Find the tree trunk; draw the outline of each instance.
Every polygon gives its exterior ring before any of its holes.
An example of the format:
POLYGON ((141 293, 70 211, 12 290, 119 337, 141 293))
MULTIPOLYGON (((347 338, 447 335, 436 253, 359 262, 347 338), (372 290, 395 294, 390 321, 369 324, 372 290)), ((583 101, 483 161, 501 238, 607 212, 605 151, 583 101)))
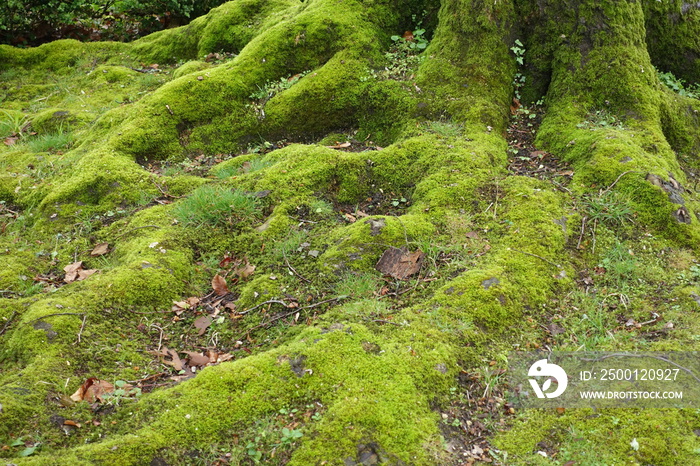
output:
MULTIPOLYGON (((45 439, 36 464, 188 464, 185 454, 206 461, 275 464, 455 464, 488 457, 504 464, 539 464, 537 450, 549 449, 578 462, 566 432, 579 431, 608 464, 628 462, 631 438, 645 438, 634 459, 641 464, 694 464, 698 415, 685 411, 647 413, 635 420, 613 409, 593 422, 586 413, 508 412, 501 385, 491 397, 489 361, 501 361, 516 346, 578 349, 592 331, 541 334, 556 315, 578 319, 577 295, 597 313, 609 309, 610 333, 619 326, 604 296, 621 295, 633 302, 615 315, 676 312, 689 333, 651 344, 636 334, 619 348, 697 349, 697 324, 681 316, 697 306, 688 287, 642 274, 642 268, 676 270, 639 249, 642 236, 654 250, 681 251, 694 261, 700 234, 695 187, 700 163, 699 99, 676 93, 660 82, 656 67, 690 83, 700 81, 700 6, 678 1, 443 0, 439 6, 420 0, 235 0, 180 28, 159 32, 130 44, 82 44, 68 40, 23 50, 0 46, 8 118, 26 112, 35 132, 77 127, 75 146, 64 154, 6 148, 0 191, 9 218, 2 244, 10 261, 0 287, 10 290, 1 303, 0 410, 2 443, 34 435, 45 439), (111 398, 94 414, 81 404, 64 408, 54 401, 72 392, 88 377, 141 382, 162 369, 177 379, 177 363, 163 353, 163 346, 182 352, 209 347, 236 360, 211 366, 175 386, 155 389, 140 399, 111 398), (168 82, 97 116, 88 98, 111 100, 140 79, 150 64, 186 61, 168 82), (187 208, 206 183, 222 187, 215 196, 236 190, 253 199, 258 213, 238 217, 231 202, 224 207, 223 219, 192 225, 199 211, 214 211, 215 199, 187 208), (46 277, 81 259, 101 273, 58 287, 57 292, 24 297, 22 276, 46 277), (389 246, 427 253, 421 271, 407 279, 381 277, 374 266, 389 246), (82 74, 69 76, 89 91, 42 112, 29 107, 73 68, 82 74), (167 165, 191 167, 210 159, 216 162, 207 176, 166 172, 167 165), (89 255, 95 243, 110 243, 106 262, 89 255), (228 289, 219 294, 209 285, 214 275, 226 276, 228 289), (64 435, 64 420, 78 419, 85 426, 64 435), (51 173, 36 174, 43 157, 51 161, 51 173), (209 316, 208 325, 196 336, 195 320, 209 316), (422 26, 431 44, 419 55, 422 26), (202 299, 190 309, 180 303, 190 295, 202 299), (610 259, 633 249, 643 258, 610 259), (475 417, 485 405, 492 426, 475 417), (632 272, 613 267, 638 260, 632 272), (659 292, 658 303, 644 295, 659 292), (612 441, 604 432, 620 432, 612 441)), ((606 342, 585 349, 618 349, 618 342, 606 342)))

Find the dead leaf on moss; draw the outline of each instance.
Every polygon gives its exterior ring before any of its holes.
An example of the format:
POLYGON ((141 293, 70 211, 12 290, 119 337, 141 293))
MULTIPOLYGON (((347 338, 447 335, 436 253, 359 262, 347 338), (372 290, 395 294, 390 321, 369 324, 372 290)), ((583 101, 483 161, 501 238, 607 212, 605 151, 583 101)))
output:
POLYGON ((189 366, 205 366, 211 363, 211 361, 209 357, 200 353, 187 351, 183 351, 183 353, 187 354, 188 358, 188 362, 189 366))
POLYGON ((161 362, 172 367, 177 371, 183 370, 184 365, 178 354, 174 351, 171 350, 166 347, 162 347, 160 351, 151 351, 148 353, 161 357, 161 362))
POLYGON ((242 267, 234 271, 234 275, 235 274, 242 280, 247 278, 253 274, 256 268, 256 266, 250 264, 246 257, 246 264, 242 267))
POLYGON ((418 250, 410 254, 406 247, 399 248, 391 247, 385 251, 375 267, 379 271, 394 278, 401 280, 405 279, 412 275, 418 273, 422 265, 425 255, 422 251, 418 250))
POLYGON ((104 242, 105 243, 100 243, 96 245, 90 254, 93 257, 95 257, 107 254, 109 252, 108 243, 104 242))
POLYGON ((198 335, 200 336, 204 334, 209 326, 210 326, 212 322, 212 318, 211 317, 207 315, 208 316, 202 316, 195 320, 194 325, 197 329, 199 329, 198 335))
POLYGON ((78 271, 82 269, 83 261, 78 261, 64 267, 63 269, 66 274, 64 278, 64 282, 70 283, 76 280, 78 276, 78 271))
POLYGON ((75 402, 84 401, 91 403, 98 401, 102 402, 102 397, 107 394, 114 392, 114 387, 111 383, 95 378, 88 378, 70 398, 75 402))
POLYGON ((226 279, 221 276, 217 274, 213 277, 212 282, 212 287, 215 293, 219 296, 224 296, 230 292, 227 286, 226 279))
POLYGON ((341 149, 346 148, 351 146, 351 143, 349 142, 344 142, 346 143, 342 143, 330 146, 326 146, 327 148, 334 149, 341 149))
POLYGON ((89 269, 87 270, 79 270, 78 273, 77 281, 83 280, 87 278, 96 272, 97 272, 97 269, 89 269))

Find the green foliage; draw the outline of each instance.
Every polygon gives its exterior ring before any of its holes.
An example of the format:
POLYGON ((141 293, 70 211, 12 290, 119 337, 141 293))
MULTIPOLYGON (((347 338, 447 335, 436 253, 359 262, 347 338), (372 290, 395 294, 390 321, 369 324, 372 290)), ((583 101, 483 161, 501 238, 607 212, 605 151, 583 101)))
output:
POLYGON ((596 221, 609 226, 620 226, 631 220, 633 212, 626 198, 614 191, 609 191, 601 195, 586 197, 583 202, 589 221, 596 221))
POLYGON ((24 127, 28 121, 25 115, 19 112, 9 112, 5 110, 0 110, 4 116, 0 121, 0 138, 9 137, 7 136, 17 135, 21 136, 24 127))
POLYGON ((176 205, 174 212, 176 219, 185 226, 233 226, 241 222, 257 217, 259 213, 259 201, 253 196, 238 190, 233 190, 218 186, 205 185, 195 190, 188 198, 176 205))
POLYGON ((283 77, 276 81, 268 81, 262 86, 257 85, 258 89, 250 95, 250 98, 256 100, 269 100, 277 94, 292 87, 295 84, 310 72, 308 70, 301 73, 286 77, 283 77))
POLYGON ((68 35, 85 39, 127 39, 162 29, 172 23, 180 24, 207 13, 211 9, 225 2, 225 0, 73 0, 68 1, 50 0, 7 0, 0 4, 0 43, 27 44, 36 44, 68 35))
POLYGON ((621 120, 615 115, 605 109, 599 109, 589 113, 585 121, 581 123, 577 124, 577 128, 594 130, 604 128, 612 128, 624 130, 625 128, 621 120))
POLYGON ((697 99, 700 98, 700 83, 694 83, 688 84, 685 80, 678 78, 670 72, 658 72, 658 76, 660 81, 669 88, 678 94, 684 96, 697 99))
MULTIPOLYGON (((516 44, 512 47, 510 49, 515 55, 516 62, 520 67, 524 66, 524 55, 526 51, 522 42, 517 38, 514 43, 516 44)), ((513 82, 514 92, 515 97, 519 100, 521 96, 520 92, 526 82, 526 78, 523 74, 518 71, 515 75, 513 82)))

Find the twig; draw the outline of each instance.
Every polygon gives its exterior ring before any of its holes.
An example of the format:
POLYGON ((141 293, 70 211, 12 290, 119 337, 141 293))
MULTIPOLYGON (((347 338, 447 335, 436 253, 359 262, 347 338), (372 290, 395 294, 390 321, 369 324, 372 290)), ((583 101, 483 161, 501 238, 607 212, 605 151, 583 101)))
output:
POLYGON ((541 256, 532 253, 521 251, 516 249, 508 248, 511 250, 517 252, 537 258, 538 258, 546 262, 555 267, 560 269, 561 265, 555 263, 541 256))
POLYGON ((85 314, 83 313, 55 313, 53 314, 49 314, 38 318, 29 322, 30 323, 32 323, 40 321, 48 317, 61 316, 70 315, 81 316, 85 316, 85 314))
POLYGON ((567 188, 559 183, 553 180, 550 180, 553 184, 561 190, 573 195, 572 191, 567 188))
POLYGON ((81 343, 81 336, 86 322, 87 316, 87 314, 83 314, 83 316, 81 326, 77 335, 77 339, 76 343, 78 344, 81 343))
POLYGON ((0 336, 4 334, 5 332, 9 327, 11 323, 17 314, 17 311, 13 311, 13 313, 7 321, 0 332, 0 336))
POLYGON ((382 319, 373 319, 372 322, 383 323, 389 324, 397 326, 402 326, 402 324, 382 319))
POLYGON ((163 328, 155 324, 151 324, 150 327, 154 327, 159 330, 159 339, 157 351, 160 352, 163 338, 163 328))
POLYGON ((610 191, 621 178, 625 175, 631 173, 640 173, 634 170, 630 170, 624 172, 620 174, 617 178, 609 187, 602 191, 600 193, 601 196, 605 194, 610 191))
MULTIPOLYGON (((248 333, 259 328, 267 326, 278 320, 285 318, 302 311, 313 308, 326 303, 335 302, 346 299, 350 296, 343 295, 337 297, 326 300, 310 305, 297 308, 290 312, 288 312, 272 318, 268 321, 262 323, 247 330, 247 334, 248 333)), ((270 300, 273 302, 278 302, 280 301, 270 300)), ((245 311, 247 312, 251 310, 245 311)))
POLYGON ((114 238, 115 241, 120 238, 126 235, 127 234, 139 229, 148 228, 154 228, 159 229, 162 227, 155 225, 144 225, 146 226, 141 226, 132 228, 114 238))
POLYGON ((285 263, 289 269, 291 271, 299 278, 303 281, 309 283, 311 281, 307 279, 297 272, 291 265, 288 260, 286 256, 286 253, 283 249, 283 256, 285 263))
POLYGON ((585 215, 582 220, 581 231, 577 246, 577 249, 580 249, 581 244, 583 236, 584 236, 585 229, 585 225, 587 220, 587 218, 585 215))
POLYGON ((272 299, 274 300, 269 300, 261 303, 255 306, 244 311, 238 312, 237 313, 237 314, 242 315, 244 315, 254 310, 267 304, 278 303, 276 304, 281 304, 285 307, 289 306, 284 302, 280 300, 278 300, 272 299))

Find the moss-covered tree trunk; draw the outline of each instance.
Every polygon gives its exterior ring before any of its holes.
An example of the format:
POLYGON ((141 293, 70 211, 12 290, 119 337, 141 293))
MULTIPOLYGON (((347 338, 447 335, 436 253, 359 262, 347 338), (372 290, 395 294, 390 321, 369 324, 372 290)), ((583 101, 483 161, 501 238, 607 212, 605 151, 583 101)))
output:
MULTIPOLYGON (((674 282, 677 273, 688 273, 700 239, 696 185, 700 139, 697 97, 677 94, 661 83, 655 67, 690 82, 700 82, 700 6, 678 1, 443 0, 440 5, 416 0, 235 0, 182 28, 159 32, 130 44, 82 44, 67 40, 24 51, 0 45, 6 127, 0 182, 5 221, 1 245, 8 263, 0 273, 0 361, 0 454, 33 464, 188 464, 193 461, 277 464, 455 464, 484 455, 469 408, 483 393, 468 393, 464 374, 478 374, 488 394, 489 361, 504 361, 510 349, 547 346, 566 349, 698 349, 693 281, 674 282), (604 311, 614 295, 640 320, 650 312, 671 316, 685 332, 654 343, 637 336, 606 340, 609 329, 575 331, 581 314, 604 311), (125 394, 90 407, 65 400, 89 377, 140 382, 146 392, 137 402, 125 394), (389 245, 427 252, 421 271, 408 280, 383 277, 374 267, 389 245), (207 349, 234 357, 173 386, 166 386, 182 367, 163 355, 163 346, 183 352, 207 349), (536 171, 514 174, 512 153, 533 163, 544 154, 569 166, 544 180, 536 171), (75 143, 61 152, 30 144, 41 136, 62 134, 71 129, 75 143), (231 201, 218 212, 206 193, 221 197, 235 190, 254 206, 244 217, 231 201), (63 267, 81 260, 99 272, 79 280, 64 279, 63 267), (147 80, 154 64, 178 63, 164 83, 147 80), (226 275, 230 292, 216 301, 211 279, 226 275), (540 129, 512 129, 531 114, 540 129), (568 332, 542 334, 555 318, 568 332), (532 150, 524 151, 516 132, 527 132, 532 150), (108 255, 92 251, 101 242, 109 243, 108 255), (41 443, 26 459, 16 455, 41 443), (203 176, 202 159, 214 165, 203 176), (638 259, 619 255, 635 249, 638 259), (431 43, 418 55, 424 36, 431 43)), ((542 444, 561 446, 560 458, 586 462, 576 454, 579 431, 607 464, 635 461, 645 464, 697 463, 698 413, 680 410, 632 416, 612 411, 592 422, 588 413, 517 412, 489 429, 494 460, 509 464, 540 464, 542 444), (631 454, 631 438, 644 439, 631 454)))

